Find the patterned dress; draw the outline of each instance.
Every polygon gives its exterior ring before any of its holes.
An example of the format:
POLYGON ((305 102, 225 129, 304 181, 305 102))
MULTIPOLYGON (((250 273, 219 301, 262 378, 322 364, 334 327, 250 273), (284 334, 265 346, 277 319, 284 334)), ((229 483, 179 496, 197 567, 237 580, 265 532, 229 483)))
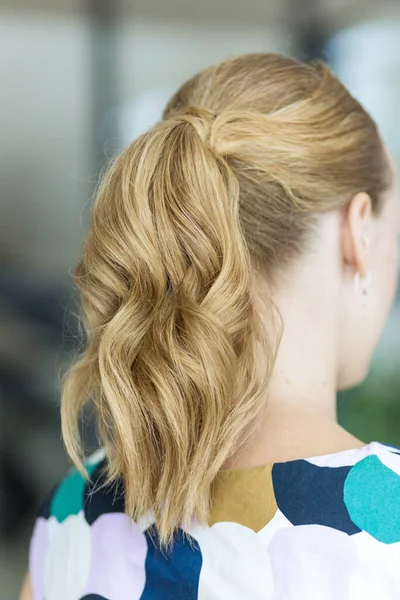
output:
POLYGON ((222 471, 213 486, 213 503, 208 525, 195 524, 183 535, 178 535, 170 552, 161 552, 157 546, 157 533, 150 517, 137 524, 124 514, 124 498, 118 487, 104 487, 104 456, 98 454, 88 462, 92 482, 88 483, 73 469, 46 500, 36 521, 30 548, 30 571, 35 600, 396 600, 400 598, 400 449, 373 442, 361 448, 312 458, 270 464, 250 469, 222 471))

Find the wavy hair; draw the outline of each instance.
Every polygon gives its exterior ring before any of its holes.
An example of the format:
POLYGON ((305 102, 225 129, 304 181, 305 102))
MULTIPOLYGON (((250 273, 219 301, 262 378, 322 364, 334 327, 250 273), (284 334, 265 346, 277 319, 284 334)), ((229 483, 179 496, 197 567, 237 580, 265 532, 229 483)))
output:
POLYGON ((127 513, 136 519, 153 514, 161 544, 170 543, 177 528, 208 519, 212 481, 227 459, 251 437, 262 418, 279 338, 268 282, 294 257, 300 254, 311 235, 317 214, 345 206, 357 191, 366 191, 379 212, 382 194, 389 184, 388 162, 375 123, 323 62, 307 64, 275 54, 251 54, 232 58, 205 70, 184 84, 169 102, 161 122, 133 142, 110 165, 99 188, 75 278, 81 295, 82 317, 87 336, 86 347, 64 379, 61 404, 63 438, 71 459, 83 471, 79 418, 85 402, 94 402, 99 434, 107 452, 109 479, 123 478, 127 513))

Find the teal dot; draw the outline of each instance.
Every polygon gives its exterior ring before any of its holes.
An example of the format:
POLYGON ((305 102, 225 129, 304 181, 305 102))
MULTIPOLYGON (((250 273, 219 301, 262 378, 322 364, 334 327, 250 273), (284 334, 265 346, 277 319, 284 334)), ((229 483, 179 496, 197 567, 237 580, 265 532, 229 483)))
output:
POLYGON ((400 476, 383 464, 376 455, 370 455, 354 465, 347 475, 344 486, 344 501, 352 521, 360 528, 381 542, 389 544, 400 541, 400 476))
MULTIPOLYGON (((61 524, 68 516, 78 514, 83 508, 84 491, 87 483, 84 477, 75 468, 61 481, 54 494, 51 503, 51 508, 50 512, 61 524)), ((87 470, 90 476, 98 464, 86 464, 87 470)))

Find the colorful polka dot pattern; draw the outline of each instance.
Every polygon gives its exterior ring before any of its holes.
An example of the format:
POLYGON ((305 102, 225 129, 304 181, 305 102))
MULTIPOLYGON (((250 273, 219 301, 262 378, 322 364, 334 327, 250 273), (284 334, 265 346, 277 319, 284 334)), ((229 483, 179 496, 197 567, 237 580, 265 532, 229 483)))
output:
MULTIPOLYGON (((159 551, 157 533, 151 517, 136 524, 124 514, 124 500, 121 485, 107 486, 104 477, 104 455, 87 465, 92 479, 88 483, 76 470, 71 471, 44 503, 35 525, 30 548, 30 567, 34 600, 246 600, 311 600, 315 598, 330 600, 393 600, 400 597, 400 456, 397 449, 375 442, 360 449, 307 459, 274 464, 267 472, 270 486, 272 477, 274 515, 260 530, 223 518, 209 526, 194 524, 190 530, 178 534, 170 551, 159 551)), ((244 514, 243 522, 249 522, 244 514)))

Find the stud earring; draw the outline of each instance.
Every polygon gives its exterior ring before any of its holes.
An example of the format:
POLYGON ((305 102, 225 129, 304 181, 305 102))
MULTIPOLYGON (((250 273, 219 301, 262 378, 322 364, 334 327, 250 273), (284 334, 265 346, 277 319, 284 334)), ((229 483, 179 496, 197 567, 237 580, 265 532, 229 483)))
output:
POLYGON ((363 276, 361 276, 360 272, 357 271, 355 274, 354 283, 355 287, 355 291, 358 293, 360 290, 363 295, 367 295, 369 291, 372 279, 372 275, 371 271, 369 271, 363 276))

